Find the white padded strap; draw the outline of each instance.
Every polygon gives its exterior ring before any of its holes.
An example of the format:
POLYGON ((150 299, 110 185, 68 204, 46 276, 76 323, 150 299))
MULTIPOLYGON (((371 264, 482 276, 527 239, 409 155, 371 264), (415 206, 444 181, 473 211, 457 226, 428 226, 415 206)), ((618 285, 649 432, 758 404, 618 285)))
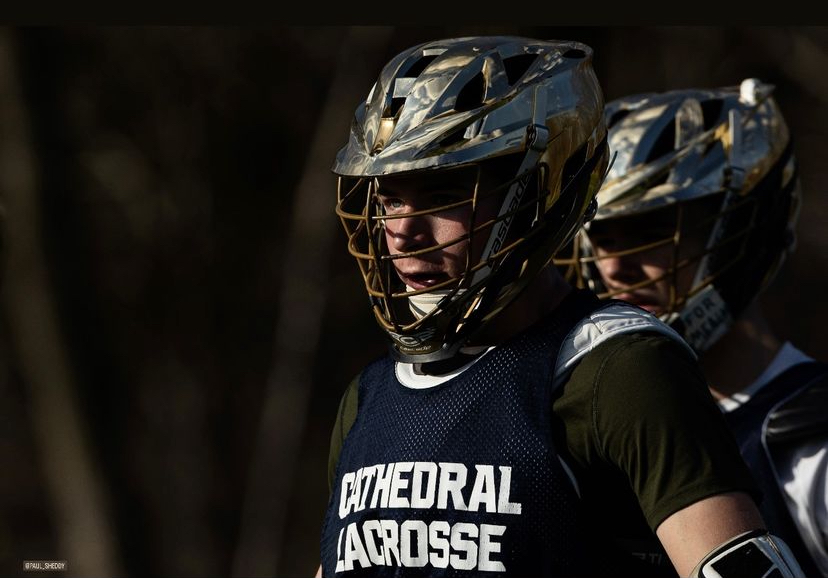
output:
POLYGON ((555 387, 563 381, 584 356, 601 344, 619 335, 635 332, 653 332, 672 338, 684 346, 695 360, 697 355, 678 333, 655 316, 643 309, 625 303, 610 303, 581 320, 567 335, 560 348, 555 369, 553 383, 555 387))

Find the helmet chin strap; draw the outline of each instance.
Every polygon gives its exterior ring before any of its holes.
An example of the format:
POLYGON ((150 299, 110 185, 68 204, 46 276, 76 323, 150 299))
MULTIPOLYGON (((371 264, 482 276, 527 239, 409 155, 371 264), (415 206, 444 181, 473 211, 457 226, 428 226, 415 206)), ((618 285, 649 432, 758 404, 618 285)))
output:
MULTIPOLYGON (((408 296, 409 308, 416 318, 420 319, 431 313, 444 298, 456 291, 450 289, 442 289, 429 292, 408 296)), ((458 289, 455 294, 460 295, 466 291, 465 289, 458 289)), ((409 293, 416 290, 406 285, 406 289, 409 293)))
MULTIPOLYGON (((665 322, 671 323, 676 317, 680 318, 684 326, 684 338, 699 353, 706 351, 728 331, 734 322, 730 307, 713 284, 709 285, 689 299, 688 299, 681 311, 665 322)), ((720 216, 715 222, 705 247, 705 254, 698 265, 691 287, 696 287, 710 274, 712 249, 721 241, 726 229, 726 221, 730 218, 727 212, 728 207, 737 200, 735 192, 730 188, 724 195, 719 210, 720 216)))
POLYGON ((684 327, 683 336, 688 343, 699 353, 706 351, 720 338, 726 333, 733 323, 733 319, 728 305, 713 285, 709 285, 688 300, 679 314, 674 313, 670 319, 664 319, 668 323, 672 323, 676 318, 681 319, 684 327))

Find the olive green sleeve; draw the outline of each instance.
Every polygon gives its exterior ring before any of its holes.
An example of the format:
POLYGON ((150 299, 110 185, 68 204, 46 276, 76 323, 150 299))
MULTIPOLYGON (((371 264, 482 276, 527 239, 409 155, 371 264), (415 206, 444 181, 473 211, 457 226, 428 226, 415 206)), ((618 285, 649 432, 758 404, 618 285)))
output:
POLYGON ((329 491, 332 491, 336 471, 336 467, 341 449, 345 438, 353 423, 356 418, 358 402, 359 375, 351 381, 341 399, 340 402, 336 420, 332 432, 329 454, 328 469, 328 479, 329 491))
POLYGON ((637 334, 609 340, 590 353, 574 371, 569 383, 571 399, 562 403, 565 413, 582 412, 567 431, 568 448, 582 469, 594 471, 609 467, 621 472, 636 495, 648 524, 653 531, 669 515, 706 497, 729 491, 745 491, 757 497, 758 493, 750 473, 741 456, 734 437, 713 398, 697 363, 681 345, 669 338, 657 335, 637 334))

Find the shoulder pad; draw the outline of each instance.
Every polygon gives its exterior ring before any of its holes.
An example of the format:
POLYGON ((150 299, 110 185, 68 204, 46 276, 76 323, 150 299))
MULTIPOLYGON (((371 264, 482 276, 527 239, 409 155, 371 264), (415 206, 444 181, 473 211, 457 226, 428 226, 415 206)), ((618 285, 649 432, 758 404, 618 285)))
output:
POLYGON ((676 331, 644 309, 622 302, 614 301, 594 311, 579 322, 564 339, 558 354, 554 375, 556 386, 577 365, 584 356, 605 341, 626 333, 653 332, 672 338, 683 345, 693 358, 697 358, 696 353, 676 331))

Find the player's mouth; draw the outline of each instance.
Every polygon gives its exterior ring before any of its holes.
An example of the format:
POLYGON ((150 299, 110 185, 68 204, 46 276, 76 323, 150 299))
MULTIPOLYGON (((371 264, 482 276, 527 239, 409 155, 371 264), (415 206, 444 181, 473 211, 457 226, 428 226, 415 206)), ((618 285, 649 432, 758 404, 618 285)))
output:
POLYGON ((415 290, 424 289, 431 287, 449 280, 450 276, 446 273, 441 271, 432 271, 410 272, 404 273, 398 270, 398 274, 401 279, 406 285, 415 290))

